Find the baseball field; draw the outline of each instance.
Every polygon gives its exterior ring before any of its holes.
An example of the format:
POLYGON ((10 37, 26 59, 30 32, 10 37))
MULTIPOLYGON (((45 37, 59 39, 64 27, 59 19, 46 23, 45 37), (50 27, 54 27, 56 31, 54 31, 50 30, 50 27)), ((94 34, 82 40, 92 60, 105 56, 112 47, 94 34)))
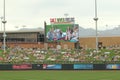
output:
POLYGON ((53 70, 47 71, 36 70, 30 71, 25 71, 21 70, 23 71, 0 71, 0 80, 120 80, 120 71, 111 70, 109 71, 95 71, 89 70, 91 71, 86 70, 70 71, 51 71, 53 70))

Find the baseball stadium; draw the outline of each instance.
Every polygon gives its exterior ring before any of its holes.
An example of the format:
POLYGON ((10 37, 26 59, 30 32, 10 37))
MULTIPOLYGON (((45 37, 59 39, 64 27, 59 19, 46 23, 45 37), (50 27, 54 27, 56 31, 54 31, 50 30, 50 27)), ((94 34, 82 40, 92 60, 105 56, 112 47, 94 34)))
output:
POLYGON ((44 25, 44 29, 40 28, 36 29, 26 29, 14 31, 6 31, 6 50, 4 53, 3 32, 0 32, 0 47, 1 45, 0 54, 0 80, 119 80, 120 68, 120 49, 119 51, 120 45, 119 47, 120 41, 119 42, 120 36, 114 37, 115 36, 110 37, 110 36, 103 37, 99 37, 98 47, 99 51, 96 51, 96 37, 80 37, 79 39, 79 32, 78 34, 79 29, 79 25, 78 24, 74 24, 74 18, 51 18, 50 20, 51 24, 48 25, 45 21, 44 25))

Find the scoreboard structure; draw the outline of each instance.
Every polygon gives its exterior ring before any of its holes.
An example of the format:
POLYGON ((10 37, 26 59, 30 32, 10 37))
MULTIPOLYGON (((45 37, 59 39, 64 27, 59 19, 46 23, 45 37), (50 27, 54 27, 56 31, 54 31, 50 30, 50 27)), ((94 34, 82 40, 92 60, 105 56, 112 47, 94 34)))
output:
POLYGON ((46 25, 45 28, 45 32, 46 42, 71 42, 75 43, 79 41, 79 27, 76 23, 75 25, 75 19, 73 18, 50 18, 50 22, 51 24, 50 25, 46 25))

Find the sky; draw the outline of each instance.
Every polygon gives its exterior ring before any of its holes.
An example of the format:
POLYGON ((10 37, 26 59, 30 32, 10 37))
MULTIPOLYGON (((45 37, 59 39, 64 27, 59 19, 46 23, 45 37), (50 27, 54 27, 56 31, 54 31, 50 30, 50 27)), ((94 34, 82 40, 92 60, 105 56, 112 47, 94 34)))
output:
MULTIPOLYGON (((75 19, 75 23, 84 28, 91 28, 95 29, 95 22, 93 19, 95 16, 95 0, 6 0, 6 21, 7 21, 6 26, 5 25, 6 30, 15 30, 20 29, 24 27, 29 28, 36 28, 40 27, 44 28, 44 22, 45 20, 47 24, 50 24, 50 18, 62 18, 66 16, 64 14, 68 13, 68 17, 74 17, 75 19)), ((97 11, 99 20, 98 21, 98 30, 102 30, 109 29, 116 27, 118 27, 120 24, 120 0, 97 0, 97 11)), ((3 16, 3 0, 0 0, 0 17, 3 16)), ((3 30, 3 26, 2 28, 0 24, 0 30, 3 30)))

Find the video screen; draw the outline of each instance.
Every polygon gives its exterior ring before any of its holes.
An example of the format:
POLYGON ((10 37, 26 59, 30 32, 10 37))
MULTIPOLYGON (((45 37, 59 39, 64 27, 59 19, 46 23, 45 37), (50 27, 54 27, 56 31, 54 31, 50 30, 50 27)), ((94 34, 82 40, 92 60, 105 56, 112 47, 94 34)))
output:
POLYGON ((52 24, 50 25, 46 25, 45 31, 46 33, 45 32, 46 36, 46 41, 49 42, 66 42, 64 41, 71 42, 75 42, 79 41, 79 29, 78 25, 70 24, 52 24))
POLYGON ((107 64, 106 67, 106 69, 120 69, 120 64, 107 64))
POLYGON ((43 69, 62 69, 62 65, 60 64, 43 64, 43 69))
POLYGON ((74 64, 74 69, 93 69, 93 64, 74 64))

